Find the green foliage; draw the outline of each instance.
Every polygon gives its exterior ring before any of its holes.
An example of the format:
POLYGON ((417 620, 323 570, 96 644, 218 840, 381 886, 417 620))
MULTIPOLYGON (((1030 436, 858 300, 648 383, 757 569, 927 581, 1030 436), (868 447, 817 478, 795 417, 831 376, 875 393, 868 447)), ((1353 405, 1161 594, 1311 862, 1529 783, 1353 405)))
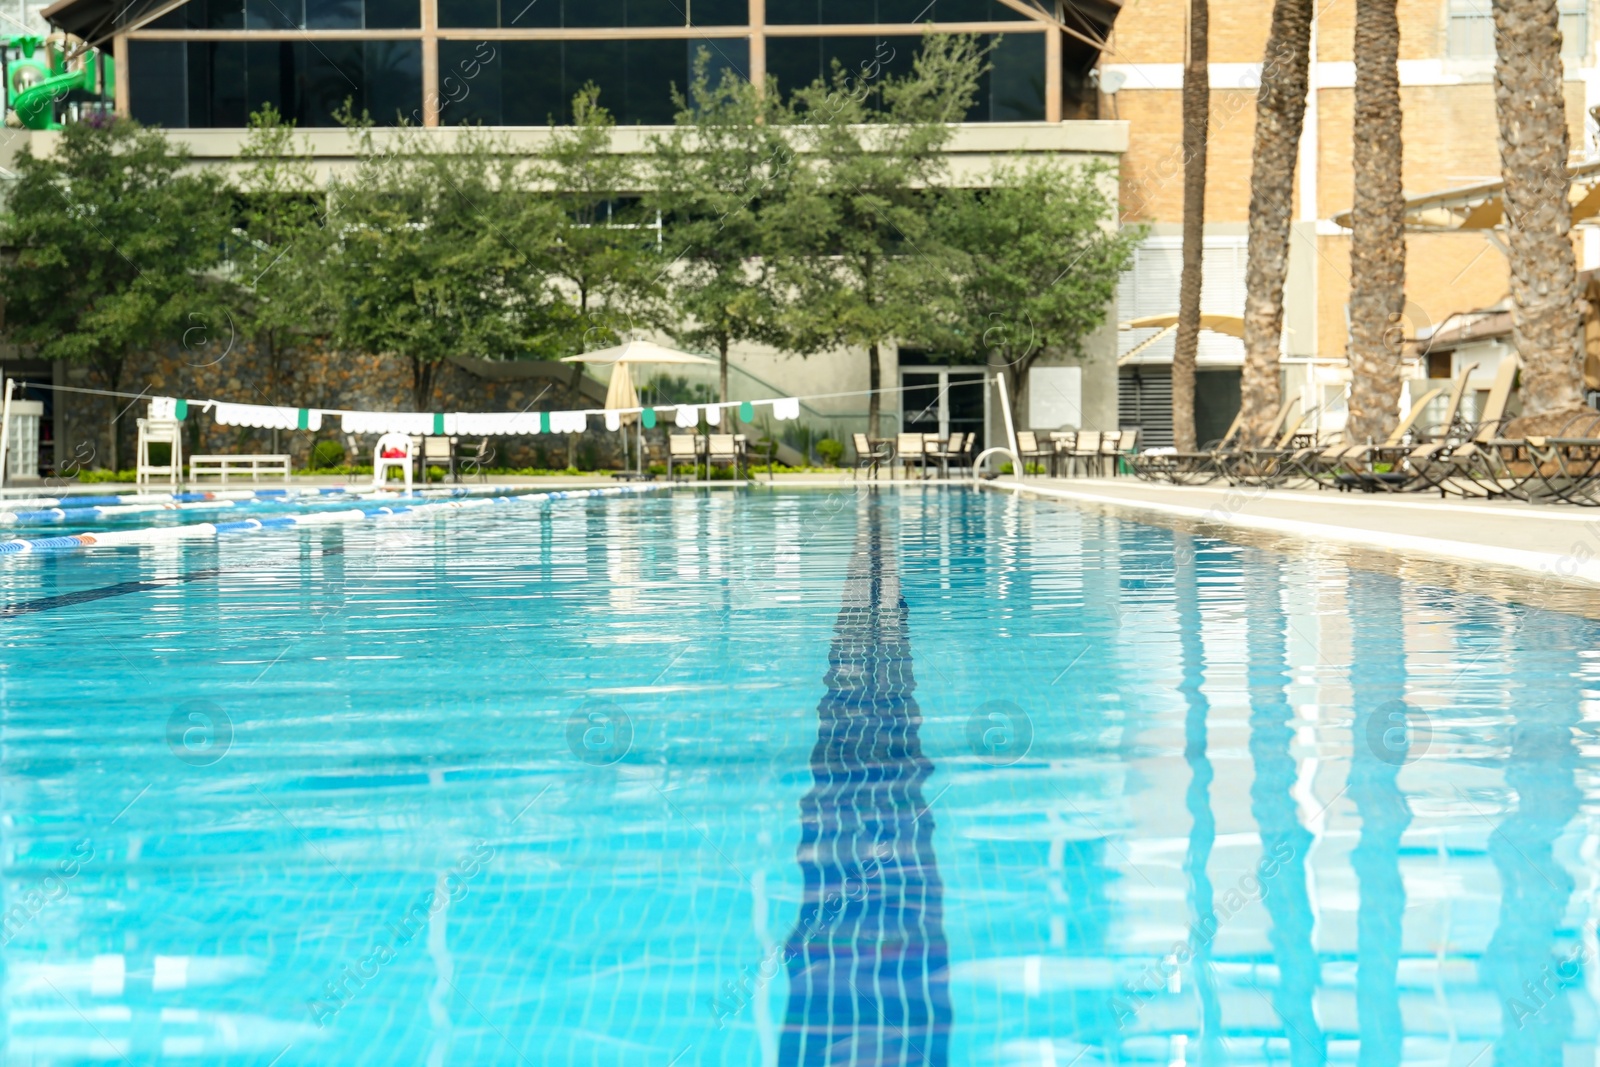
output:
POLYGON ((831 437, 824 437, 816 443, 816 452, 828 467, 838 467, 844 455, 845 448, 843 442, 831 437))
POLYGON ((327 332, 332 316, 325 276, 325 193, 318 182, 309 141, 295 142, 296 127, 269 104, 250 116, 248 135, 239 155, 245 165, 238 183, 239 216, 233 259, 242 298, 237 324, 270 350, 308 335, 327 332))
MULTIPOLYGON (((34 347, 39 358, 90 362, 106 388, 118 389, 126 356, 133 350, 181 343, 186 331, 211 320, 225 288, 215 274, 229 230, 228 204, 221 176, 214 172, 182 173, 188 157, 160 131, 117 119, 103 124, 75 123, 64 128, 51 156, 38 157, 25 147, 13 165, 17 173, 0 225, 0 244, 16 250, 0 271, 0 289, 6 296, 7 340, 34 347)), ((117 465, 115 437, 109 459, 117 465)))
POLYGON ((1044 163, 1000 165, 984 189, 945 189, 933 218, 934 239, 950 252, 953 298, 936 337, 937 346, 974 362, 987 362, 992 353, 1013 375, 1011 397, 1039 357, 1046 353, 1079 356, 1083 339, 1104 323, 1120 272, 1130 265, 1134 249, 1145 234, 1139 227, 1117 228, 1114 177, 1105 165, 1070 167, 1044 163))
POLYGON ((345 458, 345 449, 339 442, 331 440, 323 440, 315 443, 310 453, 308 465, 309 469, 324 469, 337 467, 343 465, 345 458))
MULTIPOLYGON (((870 388, 880 388, 880 349, 889 342, 917 342, 935 333, 940 292, 951 272, 951 257, 931 232, 932 193, 945 175, 944 149, 958 120, 971 104, 986 60, 973 37, 929 34, 907 77, 884 81, 884 111, 872 109, 868 95, 836 62, 830 83, 817 82, 792 94, 799 150, 775 183, 778 195, 769 209, 776 280, 785 297, 778 319, 787 347, 804 354, 846 346, 868 350, 870 388)), ((869 398, 869 427, 878 428, 879 393, 869 398)))
POLYGON ((545 192, 539 203, 555 209, 550 227, 536 236, 529 234, 530 247, 541 249, 542 267, 571 290, 570 303, 563 305, 561 349, 575 353, 623 343, 631 332, 654 325, 659 317, 661 274, 653 218, 636 198, 626 195, 640 183, 631 158, 613 150, 614 118, 599 102, 600 90, 590 82, 573 97, 573 125, 557 128, 534 168, 534 179, 545 192))
POLYGON ((731 345, 745 341, 778 342, 769 258, 765 257, 769 236, 759 205, 764 195, 770 195, 777 175, 793 161, 785 135, 786 110, 776 103, 776 94, 763 94, 728 69, 714 86, 706 75, 711 53, 700 49, 688 95, 676 94, 676 126, 670 135, 652 139, 651 190, 645 205, 660 212, 666 252, 674 264, 667 274, 672 318, 668 326, 680 344, 719 353, 719 400, 728 401, 728 352, 731 345))
POLYGON ((360 161, 349 175, 331 182, 326 285, 336 310, 333 336, 337 345, 357 351, 405 356, 412 364, 414 409, 427 410, 440 363, 453 354, 505 359, 548 352, 561 299, 525 249, 545 245, 555 223, 548 199, 534 194, 519 180, 516 157, 501 143, 480 132, 461 130, 452 149, 441 150, 436 139, 410 126, 379 132, 363 120, 350 126, 360 161))

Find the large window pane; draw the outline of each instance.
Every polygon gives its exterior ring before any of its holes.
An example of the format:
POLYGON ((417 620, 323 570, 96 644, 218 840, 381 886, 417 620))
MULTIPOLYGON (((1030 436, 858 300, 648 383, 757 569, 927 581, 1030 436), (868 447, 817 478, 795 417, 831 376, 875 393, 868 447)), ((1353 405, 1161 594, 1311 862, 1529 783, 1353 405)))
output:
POLYGON ((298 116, 300 109, 298 94, 296 52, 295 43, 290 41, 269 41, 265 42, 251 42, 246 45, 247 74, 246 78, 247 110, 252 114, 269 103, 282 114, 292 118, 298 116))
POLYGON ((245 0, 245 21, 248 29, 272 30, 299 29, 303 24, 303 13, 301 9, 301 0, 245 0))
POLYGON ((1045 50, 1042 33, 1004 35, 993 55, 992 69, 988 75, 989 121, 1043 121, 1045 112, 1044 103, 1045 50))
POLYGON ((621 27, 627 25, 627 0, 563 0, 564 25, 568 27, 621 27))
MULTIPOLYGON (((888 25, 959 21, 1002 21, 1025 20, 1027 16, 994 0, 861 0, 767 0, 767 22, 774 25, 861 24, 878 23, 888 25)), ((696 2, 696 22, 700 20, 696 2)))
POLYGON ((498 0, 438 0, 437 9, 440 26, 446 28, 494 28, 499 26, 500 13, 498 0))
POLYGON ((363 41, 366 84, 366 105, 375 122, 386 125, 395 123, 401 117, 414 124, 421 125, 421 46, 419 41, 363 41))
MULTIPOLYGON (((301 103, 300 124, 304 126, 333 126, 338 124, 335 117, 348 99, 358 114, 365 105, 362 43, 353 41, 306 41, 298 43, 298 56, 300 64, 298 93, 301 103)), ((374 120, 380 122, 393 120, 374 111, 374 120)))
POLYGON ((365 27, 385 29, 415 29, 421 26, 420 0, 365 0, 365 27))
POLYGON ((129 89, 132 117, 146 125, 157 125, 169 128, 183 128, 188 126, 186 71, 186 44, 179 42, 132 40, 129 44, 129 89))
POLYGON ((564 43, 564 95, 563 122, 570 122, 570 97, 588 82, 593 82, 600 90, 599 103, 620 117, 626 105, 626 53, 624 41, 572 41, 564 43))
POLYGON ((502 0, 500 16, 503 26, 510 28, 526 28, 530 27, 545 28, 558 27, 562 25, 561 0, 502 0))
POLYGON ((570 121, 570 102, 564 91, 562 45, 558 42, 534 41, 503 42, 501 76, 504 122, 513 126, 539 126, 570 121))
POLYGON ((502 73, 504 62, 502 52, 509 42, 481 42, 441 41, 439 45, 440 114, 442 123, 448 125, 466 124, 501 125, 505 123, 502 105, 502 73))
POLYGON ((748 21, 748 0, 694 0, 690 13, 692 17, 691 24, 697 26, 739 26, 746 25, 748 21))
POLYGON ((306 15, 306 27, 312 29, 358 29, 362 27, 362 0, 304 0, 306 15))
POLYGON ((189 120, 193 126, 208 128, 245 126, 248 112, 246 102, 246 57, 244 44, 231 42, 193 42, 188 45, 188 76, 189 120))
POLYGON ((676 111, 672 97, 674 85, 680 93, 686 90, 688 78, 687 61, 688 55, 683 41, 631 41, 626 44, 627 99, 617 119, 624 124, 671 125, 676 111))
MULTIPOLYGON (((720 83, 726 70, 745 82, 749 80, 749 42, 747 38, 709 38, 688 41, 684 81, 692 75, 696 58, 702 49, 707 53, 708 59, 706 71, 709 83, 715 85, 720 83)), ((684 90, 684 82, 680 82, 680 90, 684 90)))
POLYGON ((239 29, 243 27, 243 0, 201 0, 201 28, 216 29, 239 29))

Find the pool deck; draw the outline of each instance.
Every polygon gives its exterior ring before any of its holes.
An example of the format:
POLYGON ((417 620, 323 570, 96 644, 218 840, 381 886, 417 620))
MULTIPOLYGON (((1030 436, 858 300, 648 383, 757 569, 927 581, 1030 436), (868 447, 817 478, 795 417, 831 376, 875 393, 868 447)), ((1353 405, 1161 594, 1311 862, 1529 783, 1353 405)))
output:
POLYGON ((990 483, 992 488, 1147 517, 1164 517, 1202 528, 1235 528, 1395 554, 1410 559, 1435 559, 1537 575, 1563 582, 1600 587, 1600 510, 1418 495, 1374 495, 1308 490, 1270 490, 1222 485, 1190 487, 1145 483, 1130 477, 1094 479, 1003 479, 990 483))

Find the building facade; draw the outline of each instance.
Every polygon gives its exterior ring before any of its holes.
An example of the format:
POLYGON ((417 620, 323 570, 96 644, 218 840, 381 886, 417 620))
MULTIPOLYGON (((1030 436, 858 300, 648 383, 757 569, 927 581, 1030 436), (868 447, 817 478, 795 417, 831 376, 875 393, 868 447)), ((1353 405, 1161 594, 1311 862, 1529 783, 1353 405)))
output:
MULTIPOLYGON (((1311 85, 1299 160, 1283 344, 1286 383, 1299 391, 1325 430, 1342 425, 1348 344, 1349 232, 1334 219, 1352 206, 1352 137, 1354 3, 1320 4, 1313 29, 1311 85)), ((1121 318, 1175 313, 1182 209, 1181 90, 1186 31, 1186 0, 1143 0, 1120 11, 1101 73, 1105 85, 1121 84, 1102 109, 1129 122, 1130 144, 1121 169, 1124 219, 1149 223, 1152 235, 1121 289, 1121 318)), ((1407 197, 1498 181, 1500 174, 1493 84, 1494 34, 1489 0, 1399 0, 1405 187, 1407 197)), ((1236 315, 1241 312, 1255 98, 1272 8, 1270 0, 1241 0, 1210 6, 1211 108, 1206 205, 1205 311, 1236 315)), ((1423 340, 1464 313, 1501 306, 1508 296, 1508 264, 1492 229, 1410 233, 1407 244, 1405 338, 1423 340)), ((1574 161, 1594 155, 1597 138, 1587 110, 1600 103, 1600 77, 1588 0, 1561 0, 1567 107, 1574 161)), ((1122 368, 1123 417, 1155 419, 1170 392, 1171 336, 1147 347, 1122 368)), ((1235 396, 1243 346, 1231 337, 1203 335, 1200 376, 1201 402, 1235 396)), ((1600 230, 1584 225, 1577 240, 1581 268, 1600 267, 1600 230)), ((1126 354, 1154 331, 1123 331, 1118 346, 1126 354)), ((1485 365, 1473 387, 1487 388, 1495 368, 1485 365)), ((1418 377, 1429 374, 1425 357, 1407 364, 1418 377)), ((1216 415, 1202 423, 1227 425, 1216 415)))

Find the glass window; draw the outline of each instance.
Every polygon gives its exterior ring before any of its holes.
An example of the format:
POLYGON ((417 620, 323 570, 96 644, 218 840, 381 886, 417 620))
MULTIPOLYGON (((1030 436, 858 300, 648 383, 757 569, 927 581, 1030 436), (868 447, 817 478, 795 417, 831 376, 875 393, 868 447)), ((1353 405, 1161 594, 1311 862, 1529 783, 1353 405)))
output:
POLYGON ((303 13, 300 0, 245 0, 245 24, 248 29, 270 30, 299 29, 303 24, 303 13))
POLYGON ((1494 29, 1490 0, 1451 0, 1449 9, 1447 55, 1453 58, 1492 58, 1495 53, 1494 29))
POLYGON ((1003 35, 992 56, 992 68, 984 77, 985 84, 980 87, 979 112, 987 104, 987 115, 979 115, 975 121, 1042 121, 1045 116, 1045 41, 1041 33, 1003 35))
POLYGON ((446 40, 439 43, 439 86, 441 122, 446 125, 475 124, 499 126, 505 124, 502 103, 502 71, 504 67, 503 50, 512 42, 467 42, 446 40))
MULTIPOLYGON (((1024 20, 1028 17, 994 0, 860 0, 767 0, 767 20, 769 24, 801 25, 806 24, 917 24, 933 21, 1007 21, 1024 20)), ((703 22, 698 13, 699 4, 696 0, 696 22, 703 22)))
POLYGON ((500 16, 503 26, 514 28, 539 27, 558 27, 562 25, 562 12, 559 0, 503 0, 500 16))
MULTIPOLYGON (((444 28, 494 28, 500 25, 500 6, 498 0, 438 0, 437 9, 439 25, 444 28)), ((441 51, 441 70, 446 64, 441 51)))
POLYGON ((131 72, 129 84, 130 103, 133 118, 146 125, 157 125, 172 129, 188 127, 186 76, 186 46, 184 42, 131 40, 129 44, 129 65, 131 72))
POLYGON ((419 41, 362 41, 365 82, 365 105, 376 123, 384 125, 394 124, 401 117, 414 124, 421 125, 421 45, 419 41))
POLYGON ((1571 58, 1582 58, 1588 53, 1588 0, 1561 0, 1559 5, 1560 17, 1560 26, 1563 42, 1562 55, 1571 58))
POLYGON ((503 111, 505 124, 513 126, 540 126, 570 121, 570 97, 564 94, 562 43, 548 41, 504 41, 502 67, 503 111))
POLYGON ((420 28, 421 22, 420 0, 365 0, 365 29, 411 29, 420 28))
POLYGON ((567 27, 622 27, 627 25, 627 3, 623 0, 563 0, 563 25, 567 27))
POLYGON ((310 29, 362 29, 362 0, 305 0, 306 26, 310 29))
POLYGON ((690 24, 697 26, 740 26, 748 24, 748 0, 692 0, 692 6, 687 7, 692 19, 690 24))

